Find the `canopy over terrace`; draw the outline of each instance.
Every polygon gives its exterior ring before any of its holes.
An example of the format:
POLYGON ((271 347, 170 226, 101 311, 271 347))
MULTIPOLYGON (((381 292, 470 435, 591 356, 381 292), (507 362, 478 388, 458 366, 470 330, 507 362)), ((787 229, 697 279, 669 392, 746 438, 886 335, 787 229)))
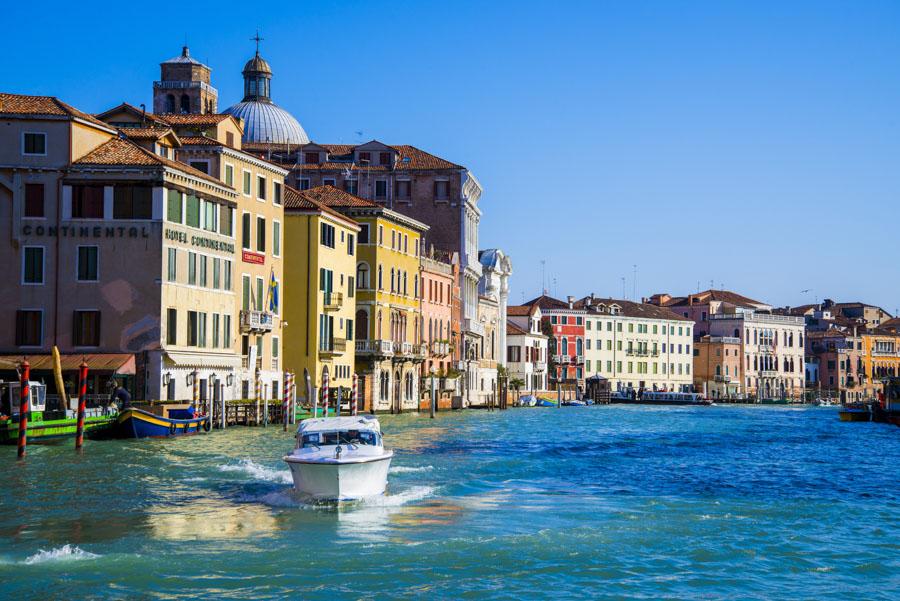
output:
MULTIPOLYGON (((87 363, 89 370, 99 372, 121 375, 134 375, 136 370, 134 354, 116 353, 110 354, 71 354, 61 355, 61 371, 74 371, 78 369, 83 361, 87 363)), ((15 369, 27 358, 31 371, 53 371, 53 358, 51 354, 29 355, 16 354, 18 355, 0 355, 0 371, 15 369)))

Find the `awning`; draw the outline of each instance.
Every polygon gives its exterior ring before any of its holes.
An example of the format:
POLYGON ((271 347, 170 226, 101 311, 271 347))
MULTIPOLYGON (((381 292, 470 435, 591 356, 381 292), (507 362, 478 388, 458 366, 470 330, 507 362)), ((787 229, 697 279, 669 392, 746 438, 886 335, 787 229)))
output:
POLYGON ((196 367, 228 369, 240 369, 241 365, 241 357, 233 355, 219 355, 207 353, 175 352, 166 351, 165 358, 169 364, 163 367, 184 367, 191 368, 196 367))
MULTIPOLYGON (((61 355, 61 370, 66 371, 78 370, 83 360, 86 362, 90 371, 109 372, 124 375, 134 375, 136 371, 135 364, 135 358, 133 354, 117 353, 104 353, 100 354, 67 354, 61 355)), ((24 358, 28 360, 31 370, 53 370, 53 359, 51 354, 41 355, 19 354, 15 355, 0 355, 0 369, 16 369, 24 358)))

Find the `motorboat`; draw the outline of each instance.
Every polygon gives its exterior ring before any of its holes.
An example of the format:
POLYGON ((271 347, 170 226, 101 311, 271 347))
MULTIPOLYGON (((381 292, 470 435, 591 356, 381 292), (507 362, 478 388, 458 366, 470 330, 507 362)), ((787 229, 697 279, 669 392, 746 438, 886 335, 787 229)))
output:
POLYGON ((537 406, 537 398, 532 395, 524 395, 519 397, 518 402, 518 406, 523 407, 533 407, 537 406))
POLYGON ((575 399, 570 399, 572 400, 567 400, 562 402, 562 406, 585 406, 588 404, 587 403, 581 400, 575 399))
POLYGON ((118 415, 116 427, 118 436, 122 438, 165 438, 169 437, 196 434, 202 431, 209 432, 211 428, 210 415, 198 415, 190 404, 172 405, 136 406, 124 408, 118 415))
MULTIPOLYGON (((29 381, 29 414, 27 424, 27 435, 29 443, 41 442, 63 438, 71 438, 76 436, 78 423, 77 412, 64 406, 58 399, 48 400, 46 386, 41 382, 29 381)), ((0 382, 0 444, 16 444, 18 440, 18 432, 20 417, 20 406, 21 384, 16 381, 11 382, 0 382)), ((87 437, 92 438, 102 437, 111 430, 117 419, 116 408, 111 406, 86 407, 82 433, 87 437)))
POLYGON ((712 404, 710 400, 705 399, 700 393, 667 391, 652 391, 646 390, 640 392, 629 390, 618 391, 610 396, 610 403, 617 404, 671 405, 702 405, 707 406, 712 404))
POLYGON ((319 501, 342 501, 355 500, 383 494, 387 485, 387 476, 393 454, 393 450, 385 450, 379 422, 373 415, 359 415, 355 416, 307 419, 300 423, 296 436, 297 442, 293 451, 283 458, 291 470, 294 486, 297 491, 319 501))
POLYGON ((820 398, 815 399, 812 403, 813 406, 822 407, 835 407, 839 405, 833 400, 829 398, 820 398))

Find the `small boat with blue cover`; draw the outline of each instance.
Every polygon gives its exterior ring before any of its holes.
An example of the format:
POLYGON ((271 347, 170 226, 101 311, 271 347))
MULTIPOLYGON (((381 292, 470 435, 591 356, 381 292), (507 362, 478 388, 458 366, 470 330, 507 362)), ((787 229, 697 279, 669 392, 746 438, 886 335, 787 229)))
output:
POLYGON ((178 436, 189 434, 195 434, 202 431, 209 432, 211 425, 209 416, 200 416, 196 414, 194 408, 189 405, 162 405, 164 406, 130 407, 121 410, 117 420, 117 432, 120 437, 131 438, 163 437, 178 436))

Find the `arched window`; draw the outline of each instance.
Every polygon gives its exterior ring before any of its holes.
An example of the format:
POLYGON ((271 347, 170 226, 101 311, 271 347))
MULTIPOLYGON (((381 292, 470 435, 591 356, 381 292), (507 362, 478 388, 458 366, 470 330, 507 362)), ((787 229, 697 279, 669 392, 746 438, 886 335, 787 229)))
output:
POLYGON ((413 388, 413 376, 411 372, 407 372, 405 380, 406 380, 406 400, 412 400, 414 391, 413 388))
POLYGON ((380 399, 384 401, 388 400, 389 396, 388 397, 389 381, 389 377, 388 373, 383 371, 380 376, 380 399))
POLYGON ((377 320, 376 325, 377 329, 376 334, 377 339, 383 339, 382 334, 382 312, 380 309, 377 314, 377 320))
POLYGON ((739 338, 740 337, 740 333, 738 328, 735 328, 734 331, 734 336, 735 338, 739 338))
POLYGON ((356 312, 356 325, 355 336, 356 340, 367 340, 369 335, 368 332, 368 312, 362 309, 361 309, 356 312))
POLYGON ((379 290, 383 290, 383 268, 380 264, 378 267, 377 278, 377 282, 378 288, 379 290))
POLYGON ((418 281, 418 275, 414 276, 414 297, 418 298, 419 296, 418 281))
POLYGON ((357 289, 369 289, 369 268, 367 264, 362 262, 357 265, 356 282, 357 289))
POLYGON ((576 355, 582 355, 583 353, 583 342, 580 338, 576 340, 576 355))
POLYGON ((190 99, 187 94, 182 94, 180 101, 180 109, 182 113, 190 113, 190 99))
POLYGON ((390 275, 390 292, 393 293, 395 292, 395 272, 394 268, 391 268, 390 275))
POLYGON ((431 341, 435 339, 434 336, 433 321, 430 317, 429 319, 428 326, 428 340, 431 341))
POLYGON ((407 272, 403 272, 403 292, 404 296, 407 295, 408 288, 407 287, 408 282, 407 277, 407 272))
POLYGON ((166 102, 165 113, 175 113, 176 109, 175 108, 175 98, 173 94, 166 94, 166 102))
POLYGON ((564 355, 568 355, 568 345, 567 338, 563 336, 561 343, 562 353, 560 354, 564 355))

